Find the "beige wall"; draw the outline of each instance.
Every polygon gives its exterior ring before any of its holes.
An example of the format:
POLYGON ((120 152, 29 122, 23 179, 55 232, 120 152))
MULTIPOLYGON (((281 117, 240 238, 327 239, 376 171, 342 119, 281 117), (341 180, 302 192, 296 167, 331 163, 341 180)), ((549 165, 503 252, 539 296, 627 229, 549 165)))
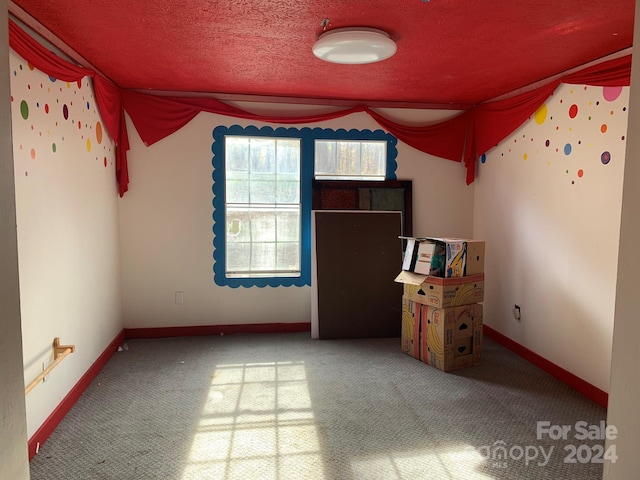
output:
POLYGON ((474 237, 486 240, 485 323, 515 341, 604 391, 609 389, 610 361, 613 326, 622 186, 624 172, 629 88, 609 89, 562 84, 535 116, 489 152, 480 163, 475 191, 474 237), (515 320, 512 311, 516 303, 521 307, 521 320, 515 320))
MULTIPOLYGON (((620 236, 620 260, 617 273, 617 291, 615 307, 615 323, 613 343, 610 396, 607 423, 617 427, 619 434, 617 438, 608 440, 606 444, 608 449, 614 447, 618 456, 617 462, 605 464, 604 479, 609 480, 624 480, 638 477, 640 470, 640 457, 637 452, 640 441, 640 413, 638 407, 638 398, 640 398, 640 383, 638 373, 640 369, 640 350, 638 346, 640 339, 640 304, 638 300, 638 273, 640 269, 640 258, 638 246, 640 245, 640 223, 637 216, 640 211, 640 190, 637 185, 640 180, 640 136, 638 132, 640 128, 640 64, 635 57, 632 66, 631 99, 628 134, 627 161, 625 165, 620 236)), ((636 28, 634 34, 634 43, 640 43, 640 30, 636 28)), ((640 11, 636 7, 635 24, 640 26, 640 11)))
POLYGON ((105 130, 97 110, 90 79, 84 78, 80 83, 54 81, 12 52, 9 58, 11 86, 18 253, 20 277, 24 382, 31 383, 53 360, 52 340, 58 336, 63 344, 74 344, 77 350, 57 367, 45 382, 38 385, 26 398, 28 434, 30 438, 121 330, 117 192, 114 177, 114 147, 105 130))
MULTIPOLYGON (((250 125, 247 121, 208 114, 201 114, 180 131, 150 147, 144 146, 132 127, 129 160, 131 189, 120 202, 120 221, 124 319, 126 327, 155 327, 226 324, 309 322, 311 313, 311 292, 309 287, 239 288, 218 287, 213 283, 212 240, 212 131, 218 125, 250 125), (184 291, 184 305, 175 305, 175 291, 184 291)), ((465 171, 462 164, 431 157, 399 142, 397 178, 414 180, 414 233, 420 235, 470 235, 472 230, 473 203, 473 187, 465 185, 465 171)), ((373 130, 381 128, 367 114, 361 113, 326 122, 301 126, 373 130)), ((288 106, 256 105, 252 109, 269 108, 269 112, 282 111, 288 106)), ((298 105, 296 114, 302 114, 298 105)))
POLYGON ((1 1, 0 20, 0 47, 2 59, 0 63, 0 96, 2 100, 0 110, 0 208, 0 363, 0 403, 2 410, 0 417, 0 478, 20 480, 29 480, 29 475, 24 388, 22 364, 22 340, 21 329, 15 207, 15 193, 11 139, 11 121, 9 106, 10 89, 9 81, 7 1, 1 1))

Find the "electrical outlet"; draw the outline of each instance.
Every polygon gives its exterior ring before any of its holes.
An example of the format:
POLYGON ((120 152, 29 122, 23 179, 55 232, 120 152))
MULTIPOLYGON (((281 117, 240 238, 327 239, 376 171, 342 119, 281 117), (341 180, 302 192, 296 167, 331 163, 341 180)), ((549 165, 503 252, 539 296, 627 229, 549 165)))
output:
POLYGON ((520 306, 516 304, 513 309, 513 315, 516 320, 521 320, 521 310, 520 306))
POLYGON ((176 291, 175 294, 175 304, 180 304, 178 305, 184 304, 184 292, 182 291, 176 291))
MULTIPOLYGON (((42 364, 42 371, 44 372, 48 366, 48 362, 47 361, 43 361, 42 364)), ((47 375, 43 377, 43 382, 45 382, 49 380, 50 374, 47 375)))

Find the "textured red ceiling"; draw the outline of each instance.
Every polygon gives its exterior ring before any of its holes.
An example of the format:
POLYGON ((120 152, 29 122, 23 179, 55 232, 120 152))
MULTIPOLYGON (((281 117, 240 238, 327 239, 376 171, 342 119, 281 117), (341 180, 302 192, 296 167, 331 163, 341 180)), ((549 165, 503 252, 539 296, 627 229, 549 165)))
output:
POLYGON ((26 22, 38 22, 122 88, 140 89, 376 102, 404 102, 422 104, 473 104, 488 100, 559 73, 631 47, 635 0, 566 0, 562 1, 496 0, 490 2, 475 0, 345 0, 341 1, 253 0, 143 0, 108 0, 85 2, 74 0, 16 0, 10 3, 10 12, 26 22), (330 21, 328 29, 350 26, 365 26, 385 29, 397 43, 398 51, 391 59, 375 64, 349 66, 326 63, 314 57, 310 48, 322 30, 321 21, 326 17, 330 21))

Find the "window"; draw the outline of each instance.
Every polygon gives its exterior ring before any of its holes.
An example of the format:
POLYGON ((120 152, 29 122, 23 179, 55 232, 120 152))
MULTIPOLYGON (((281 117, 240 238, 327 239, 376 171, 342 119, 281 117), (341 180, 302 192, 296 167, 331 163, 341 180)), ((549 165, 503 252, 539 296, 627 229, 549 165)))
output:
POLYGON ((225 140, 226 224, 226 273, 228 277, 263 276, 300 276, 300 221, 301 213, 300 190, 300 139, 286 138, 227 136, 225 140))
POLYGON ((216 284, 234 287, 245 286, 301 286, 310 284, 311 242, 311 185, 314 174, 317 179, 372 180, 395 179, 396 138, 382 131, 352 131, 323 129, 219 126, 213 130, 213 186, 214 280, 216 284))
POLYGON ((358 141, 328 140, 315 140, 315 163, 314 175, 316 179, 335 180, 376 180, 383 181, 386 177, 386 161, 387 141, 358 141))

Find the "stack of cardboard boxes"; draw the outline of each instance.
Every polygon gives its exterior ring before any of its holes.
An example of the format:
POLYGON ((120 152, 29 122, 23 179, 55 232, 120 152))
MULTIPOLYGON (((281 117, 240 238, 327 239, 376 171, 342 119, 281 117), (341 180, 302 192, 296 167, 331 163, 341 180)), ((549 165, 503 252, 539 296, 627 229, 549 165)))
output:
POLYGON ((401 272, 394 281, 404 284, 402 316, 402 351, 444 372, 479 364, 481 359, 482 347, 483 309, 481 304, 484 294, 484 241, 448 238, 429 238, 403 237, 407 243, 401 272))

